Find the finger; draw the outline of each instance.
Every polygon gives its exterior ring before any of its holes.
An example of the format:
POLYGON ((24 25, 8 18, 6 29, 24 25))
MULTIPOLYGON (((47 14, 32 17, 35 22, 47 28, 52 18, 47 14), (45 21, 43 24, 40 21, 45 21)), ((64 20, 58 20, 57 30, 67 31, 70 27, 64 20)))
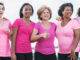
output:
POLYGON ((71 59, 72 60, 72 56, 71 59))
POLYGON ((76 57, 73 57, 73 60, 76 60, 76 57))

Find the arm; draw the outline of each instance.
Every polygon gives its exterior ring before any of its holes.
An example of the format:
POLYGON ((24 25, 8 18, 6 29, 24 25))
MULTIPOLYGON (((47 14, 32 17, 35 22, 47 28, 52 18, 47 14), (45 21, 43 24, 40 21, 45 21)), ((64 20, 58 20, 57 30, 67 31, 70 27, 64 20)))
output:
POLYGON ((77 30, 74 30, 75 42, 72 48, 72 51, 76 51, 75 50, 79 42, 80 38, 80 29, 75 29, 77 30))
POLYGON ((12 60, 16 60, 15 49, 16 39, 18 28, 13 28, 13 31, 11 39, 12 40, 11 43, 11 50, 12 60))
POLYGON ((31 42, 34 42, 40 39, 41 37, 42 39, 42 34, 37 35, 38 31, 39 30, 34 29, 31 37, 31 42))
POLYGON ((80 38, 80 29, 76 29, 74 30, 75 42, 71 50, 71 60, 74 59, 72 60, 76 60, 75 51, 76 48, 79 42, 80 38))
POLYGON ((34 29, 31 37, 31 42, 34 42, 42 38, 49 38, 49 33, 46 32, 41 34, 37 34, 38 32, 38 30, 34 29))

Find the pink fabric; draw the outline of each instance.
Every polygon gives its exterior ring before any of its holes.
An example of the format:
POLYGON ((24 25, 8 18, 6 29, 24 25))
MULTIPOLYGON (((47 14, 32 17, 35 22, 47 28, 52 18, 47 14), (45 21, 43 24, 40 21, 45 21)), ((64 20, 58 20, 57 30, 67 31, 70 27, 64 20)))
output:
MULTIPOLYGON (((80 26, 76 20, 72 20, 69 22, 68 23, 66 26, 62 27, 61 25, 61 21, 58 22, 56 32, 56 36, 58 40, 59 46, 59 53, 66 54, 71 52, 71 49, 75 41, 74 32, 73 33, 74 29, 79 29, 80 27, 80 26)), ((80 51, 79 50, 79 47, 77 47, 75 51, 76 52, 80 51)))
MULTIPOLYGON (((73 18, 79 22, 79 26, 80 24, 80 17, 76 17, 78 18, 73 18)), ((80 48, 80 40, 78 45, 79 47, 80 48)), ((80 53, 80 49, 79 50, 80 53)))
POLYGON ((56 25, 53 23, 51 23, 51 28, 49 29, 44 29, 40 23, 35 24, 35 27, 34 27, 37 31, 38 29, 38 34, 43 34, 41 33, 48 32, 50 36, 48 39, 41 38, 43 39, 38 40, 35 48, 35 52, 39 52, 43 54, 47 54, 46 55, 55 53, 54 43, 55 33, 55 29, 56 25))
POLYGON ((73 18, 78 21, 80 25, 80 17, 76 17, 78 18, 73 18))
POLYGON ((11 51, 9 41, 9 37, 8 39, 9 36, 6 32, 6 31, 8 28, 11 32, 12 30, 11 23, 7 20, 5 20, 3 26, 0 26, 0 57, 10 57, 11 55, 11 51))
POLYGON ((24 23, 22 19, 20 18, 21 19, 16 19, 16 20, 13 25, 13 27, 18 28, 18 30, 16 40, 16 44, 15 49, 16 53, 27 53, 32 52, 32 50, 30 40, 31 35, 34 27, 34 24, 31 20, 31 24, 28 26, 24 23))

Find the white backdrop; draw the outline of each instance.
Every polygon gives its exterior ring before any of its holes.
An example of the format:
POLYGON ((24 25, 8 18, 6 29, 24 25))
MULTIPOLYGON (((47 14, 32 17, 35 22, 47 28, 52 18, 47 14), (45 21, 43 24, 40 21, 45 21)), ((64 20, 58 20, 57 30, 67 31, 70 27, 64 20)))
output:
POLYGON ((32 4, 32 5, 34 8, 34 14, 31 18, 31 20, 34 20, 32 21, 37 22, 38 21, 36 13, 38 8, 39 8, 44 5, 45 5, 49 6, 52 10, 52 15, 53 13, 51 21, 57 21, 55 19, 58 15, 57 16, 58 9, 60 5, 67 2, 71 2, 74 6, 74 12, 72 16, 72 17, 76 17, 76 14, 77 10, 80 6, 80 0, 0 0, 0 2, 3 2, 5 6, 6 9, 5 10, 4 16, 8 18, 11 22, 12 24, 16 18, 19 18, 19 10, 23 3, 27 2, 31 4, 32 4))
MULTIPOLYGON (((51 21, 54 22, 56 22, 56 17, 59 15, 57 13, 60 5, 67 2, 71 2, 72 3, 74 7, 74 11, 72 17, 72 18, 77 17, 77 11, 80 6, 80 0, 0 0, 0 2, 3 2, 5 6, 5 10, 4 17, 8 18, 11 22, 12 23, 13 23, 15 19, 19 18, 19 12, 20 8, 22 5, 22 4, 27 2, 31 4, 32 5, 34 9, 34 13, 32 17, 31 18, 32 21, 34 22, 38 22, 39 21, 37 17, 37 13, 36 15, 38 8, 39 8, 44 5, 45 5, 51 8, 52 12, 52 17, 51 21)), ((55 46, 57 46, 58 42, 57 44, 57 40, 55 40, 55 46)), ((36 43, 32 44, 32 47, 36 46, 35 45, 35 44, 36 43)))

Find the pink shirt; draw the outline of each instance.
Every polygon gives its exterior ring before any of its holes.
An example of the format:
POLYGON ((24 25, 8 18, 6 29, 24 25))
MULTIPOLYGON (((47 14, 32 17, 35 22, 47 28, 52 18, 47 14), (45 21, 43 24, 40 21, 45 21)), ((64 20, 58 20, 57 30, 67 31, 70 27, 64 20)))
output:
POLYGON ((7 28, 8 29, 11 31, 12 31, 11 24, 9 21, 10 20, 4 20, 4 24, 1 26, 0 27, 0 57, 10 57, 11 55, 11 51, 9 41, 9 36, 6 32, 7 28))
POLYGON ((76 17, 78 18, 73 18, 78 21, 80 25, 80 17, 76 17))
MULTIPOLYGON (((66 54, 70 53, 71 51, 71 49, 75 41, 74 32, 72 32, 76 29, 79 29, 80 27, 80 26, 76 20, 70 20, 66 26, 62 27, 61 25, 61 21, 58 22, 56 31, 56 35, 58 40, 59 46, 59 53, 66 54)), ((79 50, 79 47, 77 47, 75 51, 76 52, 80 51, 79 50)))
POLYGON ((49 33, 50 37, 47 39, 41 38, 43 39, 38 40, 35 48, 35 52, 39 52, 43 54, 47 54, 46 55, 55 53, 54 43, 55 33, 55 29, 56 25, 53 23, 51 23, 51 28, 49 29, 44 29, 40 23, 35 24, 35 27, 34 27, 37 31, 38 29, 38 34, 41 34, 47 32, 49 33))
POLYGON ((22 19, 20 18, 21 19, 16 19, 15 23, 14 21, 13 27, 18 28, 18 30, 16 40, 16 44, 15 49, 16 53, 28 53, 32 52, 32 50, 30 40, 31 35, 34 27, 34 24, 31 20, 31 24, 28 26, 24 23, 22 19))

